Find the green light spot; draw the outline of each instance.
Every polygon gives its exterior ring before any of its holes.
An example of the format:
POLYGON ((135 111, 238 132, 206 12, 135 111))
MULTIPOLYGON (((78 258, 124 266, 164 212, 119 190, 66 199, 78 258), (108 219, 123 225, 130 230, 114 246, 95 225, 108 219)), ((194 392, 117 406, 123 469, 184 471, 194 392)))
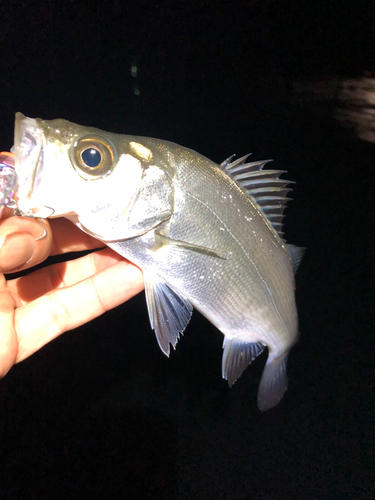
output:
POLYGON ((131 68, 131 73, 132 77, 136 78, 137 77, 138 69, 136 65, 132 65, 131 68))

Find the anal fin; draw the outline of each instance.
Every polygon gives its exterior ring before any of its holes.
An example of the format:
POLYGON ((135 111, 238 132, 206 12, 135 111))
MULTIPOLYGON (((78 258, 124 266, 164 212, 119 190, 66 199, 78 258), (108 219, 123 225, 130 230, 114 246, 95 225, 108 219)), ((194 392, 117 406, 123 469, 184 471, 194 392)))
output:
POLYGON ((170 344, 175 348, 180 335, 186 327, 191 317, 193 308, 189 301, 183 297, 169 285, 164 282, 157 274, 148 274, 144 273, 146 299, 151 326, 155 332, 157 340, 162 351, 168 356, 170 352, 170 344))
POLYGON ((224 338, 223 346, 224 350, 222 362, 222 377, 228 381, 229 386, 232 386, 249 364, 264 350, 265 346, 261 343, 250 343, 224 338))

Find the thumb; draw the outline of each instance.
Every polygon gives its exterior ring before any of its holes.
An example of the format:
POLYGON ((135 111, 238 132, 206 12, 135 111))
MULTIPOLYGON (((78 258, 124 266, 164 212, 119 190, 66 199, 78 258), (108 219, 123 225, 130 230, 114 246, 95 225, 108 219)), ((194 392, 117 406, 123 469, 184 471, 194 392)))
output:
POLYGON ((47 258, 51 250, 52 244, 52 233, 48 222, 24 217, 10 217, 0 222, 0 272, 6 273, 19 271, 33 266, 41 262, 47 258))

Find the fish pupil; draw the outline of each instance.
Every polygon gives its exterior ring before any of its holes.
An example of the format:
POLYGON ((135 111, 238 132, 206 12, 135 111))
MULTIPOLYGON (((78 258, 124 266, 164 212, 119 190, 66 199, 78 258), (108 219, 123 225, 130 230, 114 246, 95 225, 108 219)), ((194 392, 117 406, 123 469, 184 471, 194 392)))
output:
POLYGON ((87 167, 92 168, 96 168, 101 162, 101 154, 97 149, 93 148, 89 148, 82 151, 81 156, 83 161, 87 167))

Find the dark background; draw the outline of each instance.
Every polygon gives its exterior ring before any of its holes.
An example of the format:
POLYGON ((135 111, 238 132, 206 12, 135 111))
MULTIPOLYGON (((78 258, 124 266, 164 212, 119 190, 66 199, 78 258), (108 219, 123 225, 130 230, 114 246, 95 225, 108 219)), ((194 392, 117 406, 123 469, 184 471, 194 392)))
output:
POLYGON ((286 219, 286 239, 308 249, 296 278, 301 337, 288 359, 289 389, 279 406, 263 414, 256 407, 256 393, 266 354, 257 359, 230 391, 221 377, 222 335, 197 312, 169 360, 161 353, 150 328, 143 294, 83 327, 67 333, 13 369, 0 383, 0 499, 153 499, 362 499, 374 499, 374 299, 373 248, 374 144, 359 140, 351 128, 342 128, 334 116, 340 104, 336 98, 342 79, 374 74, 372 2, 226 1, 60 1, 28 2, 1 2, 0 67, 1 149, 8 150, 13 142, 14 113, 19 110, 29 117, 61 118, 111 131, 157 137, 177 142, 220 162, 232 154, 253 153, 253 159, 274 158, 274 168, 289 170, 287 178, 297 181, 286 219), (137 66, 137 75, 132 77, 131 66, 137 66))

